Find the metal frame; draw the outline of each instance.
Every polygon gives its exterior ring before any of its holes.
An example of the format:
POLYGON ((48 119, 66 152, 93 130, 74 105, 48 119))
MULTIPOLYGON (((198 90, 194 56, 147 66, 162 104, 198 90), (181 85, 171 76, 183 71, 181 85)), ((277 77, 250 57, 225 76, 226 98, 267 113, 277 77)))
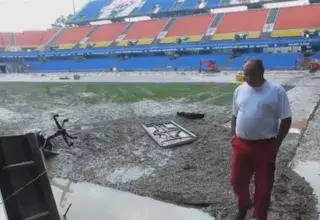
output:
POLYGON ((179 146, 187 144, 194 142, 197 138, 197 136, 183 127, 171 120, 172 121, 167 122, 151 123, 143 123, 142 125, 143 127, 149 135, 160 147, 165 148, 170 148, 179 146), (186 133, 189 137, 185 140, 171 144, 164 144, 167 142, 181 139, 185 139, 184 138, 178 137, 173 137, 170 133, 170 132, 174 132, 172 131, 176 131, 178 135, 178 133, 182 132, 186 133), (171 124, 175 126, 176 127, 170 129, 169 127, 167 131, 158 132, 155 134, 156 133, 150 131, 148 128, 153 127, 157 129, 158 129, 157 126, 165 125, 166 124, 171 124), (169 139, 167 139, 163 141, 159 141, 159 139, 155 137, 158 135, 164 135, 168 134, 169 133, 169 139))

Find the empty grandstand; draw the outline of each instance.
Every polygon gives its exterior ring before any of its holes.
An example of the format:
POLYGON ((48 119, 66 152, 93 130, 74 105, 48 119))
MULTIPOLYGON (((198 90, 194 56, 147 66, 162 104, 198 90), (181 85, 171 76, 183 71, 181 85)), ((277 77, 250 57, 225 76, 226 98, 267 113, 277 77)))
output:
POLYGON ((320 49, 320 18, 318 14, 320 10, 320 4, 303 0, 299 1, 258 1, 216 0, 201 1, 189 0, 172 0, 168 1, 160 0, 128 0, 116 1, 96 0, 90 2, 70 19, 67 26, 59 29, 51 29, 40 31, 25 31, 21 33, 0 33, 0 61, 13 60, 22 60, 28 68, 34 71, 71 71, 108 70, 114 68, 124 70, 199 69, 201 60, 210 60, 215 62, 220 69, 240 69, 245 59, 251 57, 259 57, 264 60, 267 68, 283 69, 304 68, 301 62, 296 62, 310 57, 315 60, 320 49), (108 24, 95 24, 90 22, 108 20, 108 24))

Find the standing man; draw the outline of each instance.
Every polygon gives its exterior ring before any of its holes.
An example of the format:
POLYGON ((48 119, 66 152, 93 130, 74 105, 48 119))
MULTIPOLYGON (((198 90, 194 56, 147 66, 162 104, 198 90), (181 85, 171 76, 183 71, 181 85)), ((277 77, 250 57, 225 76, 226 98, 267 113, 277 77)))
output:
POLYGON ((252 218, 256 220, 266 220, 269 207, 274 178, 276 156, 279 148, 282 142, 288 133, 291 125, 291 119, 292 115, 288 98, 286 92, 282 86, 277 84, 266 81, 264 77, 264 67, 262 61, 258 59, 249 59, 244 66, 244 73, 246 81, 235 90, 233 98, 233 113, 231 122, 232 136, 232 145, 233 151, 231 167, 231 183, 237 199, 238 212, 236 216, 235 220, 244 220, 249 209, 253 206, 252 218), (255 186, 254 201, 250 200, 249 185, 254 173, 255 186), (281 121, 279 127, 279 120, 281 121))

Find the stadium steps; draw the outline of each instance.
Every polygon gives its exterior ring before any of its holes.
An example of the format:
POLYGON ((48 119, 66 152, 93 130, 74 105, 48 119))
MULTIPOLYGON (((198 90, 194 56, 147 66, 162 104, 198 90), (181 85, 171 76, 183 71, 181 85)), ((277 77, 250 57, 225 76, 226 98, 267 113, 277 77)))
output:
POLYGON ((213 19, 212 23, 208 29, 206 34, 203 36, 202 41, 210 41, 212 37, 212 36, 214 33, 217 26, 218 26, 222 19, 224 15, 223 13, 219 13, 221 14, 216 14, 215 18, 213 19))
POLYGON ((75 45, 74 49, 81 48, 86 48, 88 44, 86 43, 87 41, 90 37, 97 29, 99 26, 97 25, 93 27, 88 33, 80 42, 75 45))
POLYGON ((274 9, 270 9, 268 16, 264 25, 264 26, 262 33, 261 31, 260 38, 267 38, 271 37, 271 36, 273 29, 274 24, 277 18, 279 12, 279 8, 272 8, 274 9))
POLYGON ((15 45, 14 38, 14 33, 10 33, 9 36, 9 42, 10 46, 14 46, 15 45))
MULTIPOLYGON (((172 18, 165 26, 159 35, 160 36, 162 35, 163 37, 163 39, 169 29, 175 21, 176 19, 177 18, 172 18)), ((153 42, 152 44, 156 44, 160 43, 161 38, 160 40, 158 37, 156 37, 153 42)))
POLYGON ((50 48, 55 43, 56 39, 58 39, 60 35, 64 33, 67 27, 64 27, 62 28, 50 39, 49 40, 46 44, 39 48, 40 51, 46 50, 50 48))
POLYGON ((119 39, 116 39, 112 42, 110 46, 113 47, 113 46, 117 46, 118 42, 118 41, 122 41, 122 40, 125 36, 126 34, 131 28, 134 23, 134 22, 130 23, 125 27, 125 28, 122 33, 118 38, 119 39))

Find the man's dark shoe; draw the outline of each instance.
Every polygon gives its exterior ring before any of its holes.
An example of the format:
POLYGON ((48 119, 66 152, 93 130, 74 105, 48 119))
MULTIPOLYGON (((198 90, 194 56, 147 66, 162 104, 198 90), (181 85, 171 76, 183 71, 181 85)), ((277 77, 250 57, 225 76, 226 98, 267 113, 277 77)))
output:
POLYGON ((239 210, 234 219, 235 220, 245 220, 247 213, 247 212, 249 208, 242 208, 244 209, 239 209, 239 210))

